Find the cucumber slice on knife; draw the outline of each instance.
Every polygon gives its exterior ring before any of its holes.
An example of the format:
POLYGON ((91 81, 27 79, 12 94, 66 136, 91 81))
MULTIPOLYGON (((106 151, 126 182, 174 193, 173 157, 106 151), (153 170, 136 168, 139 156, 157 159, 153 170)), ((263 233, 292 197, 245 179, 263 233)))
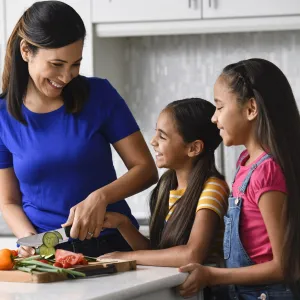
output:
MULTIPOLYGON (((59 243, 59 239, 57 235, 53 232, 48 232, 44 234, 43 239, 43 244, 47 247, 49 248, 54 247, 59 243)), ((51 254, 50 252, 48 255, 51 254)))
POLYGON ((53 231, 57 236, 59 240, 63 240, 63 238, 60 232, 57 231, 53 231))

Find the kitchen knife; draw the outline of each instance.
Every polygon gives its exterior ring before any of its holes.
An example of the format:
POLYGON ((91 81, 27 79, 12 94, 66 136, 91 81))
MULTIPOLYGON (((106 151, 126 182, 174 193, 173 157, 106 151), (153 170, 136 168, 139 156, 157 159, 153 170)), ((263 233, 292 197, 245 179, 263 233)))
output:
POLYGON ((58 238, 59 244, 62 243, 66 242, 69 240, 70 234, 71 226, 67 226, 59 229, 49 231, 38 234, 33 235, 26 237, 21 238, 17 240, 17 244, 19 245, 33 247, 38 247, 42 245, 43 243, 43 238, 45 234, 49 232, 53 232, 57 234, 58 238))
MULTIPOLYGON (((116 266, 112 264, 113 265, 108 265, 104 268, 98 269, 90 269, 92 270, 85 269, 87 270, 75 269, 78 271, 85 273, 86 277, 95 277, 99 276, 112 274, 117 273, 117 271, 116 266)), ((82 279, 85 279, 81 277, 79 277, 82 279)))

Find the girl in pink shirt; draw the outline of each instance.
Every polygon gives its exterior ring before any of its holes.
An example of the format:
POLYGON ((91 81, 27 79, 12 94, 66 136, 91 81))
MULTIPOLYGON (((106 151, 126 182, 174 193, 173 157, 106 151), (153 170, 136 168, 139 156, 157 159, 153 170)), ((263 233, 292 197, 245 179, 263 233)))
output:
POLYGON ((214 93, 216 110, 212 120, 218 127, 225 146, 243 145, 247 148, 241 155, 238 161, 227 213, 224 218, 225 230, 223 246, 226 269, 190 264, 179 269, 183 272, 190 272, 189 278, 178 288, 184 297, 192 295, 201 288, 208 286, 227 285, 229 293, 219 295, 220 299, 242 299, 246 300, 263 299, 277 300, 299 299, 300 259, 300 183, 300 118, 295 99, 288 81, 280 69, 270 62, 262 59, 250 59, 226 66, 214 85, 214 93))

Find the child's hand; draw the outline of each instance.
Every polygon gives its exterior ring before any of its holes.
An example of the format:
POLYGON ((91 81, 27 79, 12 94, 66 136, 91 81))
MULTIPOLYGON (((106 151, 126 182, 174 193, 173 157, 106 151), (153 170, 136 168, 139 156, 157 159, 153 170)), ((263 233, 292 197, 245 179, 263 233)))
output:
MULTIPOLYGON (((18 249, 18 253, 19 257, 23 257, 24 258, 32 256, 35 254, 35 249, 31 247, 24 246, 20 246, 18 249)), ((37 234, 33 232, 29 232, 23 235, 25 236, 22 237, 26 237, 37 234)))
POLYGON ((195 263, 192 263, 185 266, 179 268, 180 273, 181 272, 188 272, 190 273, 185 282, 178 287, 179 292, 182 297, 190 297, 194 295, 199 292, 199 290, 204 288, 204 287, 208 286, 208 271, 207 267, 205 267, 199 264, 195 263))
POLYGON ((133 252, 132 251, 128 252, 121 252, 117 251, 115 252, 107 253, 98 257, 97 260, 98 261, 100 261, 104 259, 110 259, 112 260, 117 259, 126 260, 130 260, 134 259, 132 257, 133 252))
POLYGON ((128 218, 124 215, 119 213, 113 212, 106 212, 104 218, 103 228, 118 228, 123 225, 128 221, 128 218))
POLYGON ((100 261, 103 259, 112 259, 110 260, 116 259, 120 259, 122 252, 117 251, 115 252, 107 253, 98 257, 97 260, 100 261))

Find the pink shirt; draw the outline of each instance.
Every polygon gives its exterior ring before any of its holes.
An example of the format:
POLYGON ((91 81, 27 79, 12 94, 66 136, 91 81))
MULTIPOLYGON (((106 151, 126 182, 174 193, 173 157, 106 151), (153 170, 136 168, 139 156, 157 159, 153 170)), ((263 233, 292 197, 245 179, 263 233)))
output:
POLYGON ((246 190, 245 195, 240 194, 239 189, 253 164, 259 161, 266 153, 261 154, 252 164, 246 166, 244 165, 249 157, 247 150, 245 150, 241 154, 237 164, 241 166, 232 188, 233 197, 242 196, 243 202, 240 218, 240 238, 244 248, 254 263, 261 263, 272 260, 273 256, 272 249, 264 221, 258 206, 259 201, 262 194, 269 191, 279 191, 285 193, 287 192, 284 176, 280 167, 272 158, 267 159, 258 166, 252 174, 250 181, 246 190))

